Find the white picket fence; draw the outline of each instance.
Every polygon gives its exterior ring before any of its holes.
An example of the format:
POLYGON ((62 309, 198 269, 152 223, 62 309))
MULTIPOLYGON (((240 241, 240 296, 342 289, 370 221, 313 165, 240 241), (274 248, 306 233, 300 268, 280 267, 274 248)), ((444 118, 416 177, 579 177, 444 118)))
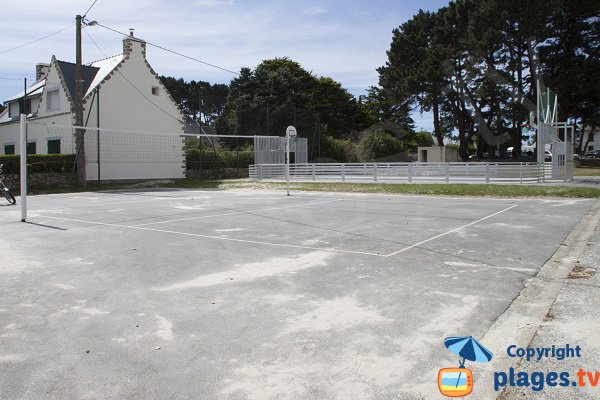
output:
MULTIPOLYGON (((551 179, 552 175, 552 164, 524 163, 421 163, 334 163, 290 164, 290 181, 305 181, 372 182, 390 183, 395 182, 479 182, 483 183, 502 182, 517 182, 521 183, 538 182, 551 179)), ((286 164, 261 164, 249 166, 249 173, 250 179, 257 180, 285 180, 286 164)))

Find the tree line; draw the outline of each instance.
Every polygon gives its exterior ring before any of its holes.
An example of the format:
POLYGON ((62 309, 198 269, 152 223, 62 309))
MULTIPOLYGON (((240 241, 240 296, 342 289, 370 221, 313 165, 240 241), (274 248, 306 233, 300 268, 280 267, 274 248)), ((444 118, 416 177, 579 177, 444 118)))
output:
MULTIPOLYGON (((448 136, 458 141, 460 156, 466 160, 475 147, 480 156, 484 151, 513 147, 512 157, 519 157, 523 138, 522 129, 529 120, 529 109, 524 105, 528 98, 531 104, 536 102, 536 80, 540 77, 559 97, 559 120, 583 126, 600 127, 600 16, 598 3, 591 0, 457 0, 434 12, 421 11, 394 30, 386 64, 378 68, 379 84, 367 89, 367 95, 356 98, 332 78, 317 76, 306 70, 297 62, 284 57, 264 61, 253 69, 245 68, 227 85, 162 77, 163 82, 188 117, 213 127, 219 134, 260 135, 280 135, 288 125, 295 124, 302 136, 308 137, 311 148, 324 148, 321 157, 340 158, 340 143, 377 143, 376 148, 383 148, 382 143, 410 150, 418 140, 410 113, 416 110, 433 113, 433 135, 440 146, 448 136), (395 144, 389 144, 390 131, 367 129, 383 121, 400 126, 403 135, 392 134, 395 144), (378 139, 365 139, 369 135, 380 135, 378 139)), ((421 133, 420 143, 428 142, 421 133)))
POLYGON ((536 80, 540 77, 559 97, 558 120, 595 127, 600 126, 599 102, 600 98, 600 61, 599 56, 600 34, 599 2, 587 0, 531 0, 526 2, 515 0, 458 0, 434 12, 421 11, 394 31, 387 63, 378 70, 380 76, 379 87, 371 88, 372 95, 384 99, 394 106, 433 112, 434 133, 438 143, 442 143, 445 136, 457 132, 460 155, 465 160, 469 154, 469 146, 475 138, 480 153, 492 145, 514 146, 513 157, 519 157, 522 139, 521 128, 529 119, 529 110, 523 106, 524 98, 536 103, 536 80), (494 137, 484 140, 486 126, 494 137))

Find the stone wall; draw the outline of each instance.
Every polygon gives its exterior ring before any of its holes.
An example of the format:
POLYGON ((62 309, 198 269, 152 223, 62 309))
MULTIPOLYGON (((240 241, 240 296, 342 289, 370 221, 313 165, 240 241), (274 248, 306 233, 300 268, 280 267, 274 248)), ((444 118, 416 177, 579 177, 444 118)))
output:
MULTIPOLYGON (((53 185, 58 186, 70 186, 76 182, 76 175, 69 173, 31 173, 28 177, 28 187, 45 186, 49 186, 53 185)), ((9 189, 14 193, 18 193, 20 190, 20 175, 16 174, 8 174, 4 176, 4 182, 9 189)))

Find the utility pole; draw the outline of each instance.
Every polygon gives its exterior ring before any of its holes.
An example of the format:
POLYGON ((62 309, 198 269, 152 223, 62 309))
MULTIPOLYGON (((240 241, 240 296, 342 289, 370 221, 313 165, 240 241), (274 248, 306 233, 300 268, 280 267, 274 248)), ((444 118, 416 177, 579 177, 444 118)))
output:
POLYGON ((85 157, 84 136, 85 130, 79 127, 83 127, 83 89, 82 66, 82 48, 81 43, 82 17, 78 14, 76 17, 76 66, 75 89, 75 123, 78 128, 76 128, 76 146, 77 180, 79 184, 85 187, 86 183, 85 157))

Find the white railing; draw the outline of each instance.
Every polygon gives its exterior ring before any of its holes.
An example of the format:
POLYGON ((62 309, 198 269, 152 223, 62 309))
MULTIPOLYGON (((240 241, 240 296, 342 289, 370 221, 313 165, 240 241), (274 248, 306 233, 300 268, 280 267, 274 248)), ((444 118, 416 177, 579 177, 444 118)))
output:
MULTIPOLYGON (((330 163, 290 164, 290 180, 295 181, 318 181, 365 182, 478 182, 484 183, 497 182, 537 182, 550 179, 552 170, 551 163, 539 165, 535 163, 420 163, 330 163)), ((251 180, 285 180, 285 164, 259 164, 249 166, 249 174, 251 180)))

